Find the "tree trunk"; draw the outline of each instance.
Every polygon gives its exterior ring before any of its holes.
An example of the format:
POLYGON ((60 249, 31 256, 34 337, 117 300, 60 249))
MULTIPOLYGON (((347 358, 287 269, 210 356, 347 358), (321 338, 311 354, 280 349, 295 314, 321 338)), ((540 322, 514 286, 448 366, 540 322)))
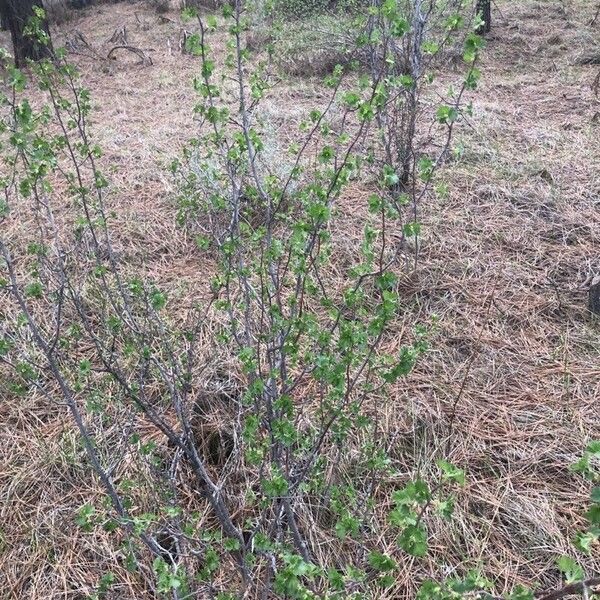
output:
POLYGON ((490 32, 491 28, 491 0, 477 0, 476 11, 477 15, 481 17, 484 23, 476 32, 480 35, 490 32))
MULTIPOLYGON (((42 0, 0 0, 0 12, 2 21, 11 32, 14 51, 15 63, 17 67, 23 66, 27 59, 38 60, 51 56, 52 52, 52 45, 45 45, 41 43, 33 37, 24 35, 24 30, 29 21, 34 15, 34 7, 42 7, 42 0)), ((48 23, 45 20, 42 26, 49 37, 48 23)))

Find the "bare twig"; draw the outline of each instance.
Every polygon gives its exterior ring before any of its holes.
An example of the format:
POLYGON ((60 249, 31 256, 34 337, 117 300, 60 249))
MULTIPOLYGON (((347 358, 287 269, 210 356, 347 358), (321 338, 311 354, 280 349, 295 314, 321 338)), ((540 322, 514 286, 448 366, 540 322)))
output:
POLYGON ((550 592, 541 592, 534 594, 538 600, 559 600, 567 596, 574 595, 581 595, 593 588, 600 586, 600 576, 583 581, 572 583, 561 588, 550 592))
POLYGON ((151 57, 147 55, 144 51, 139 48, 133 46, 127 45, 117 45, 112 48, 107 54, 107 58, 112 58, 114 53, 118 50, 122 49, 133 53, 140 57, 140 64, 144 64, 151 65, 153 64, 151 57))

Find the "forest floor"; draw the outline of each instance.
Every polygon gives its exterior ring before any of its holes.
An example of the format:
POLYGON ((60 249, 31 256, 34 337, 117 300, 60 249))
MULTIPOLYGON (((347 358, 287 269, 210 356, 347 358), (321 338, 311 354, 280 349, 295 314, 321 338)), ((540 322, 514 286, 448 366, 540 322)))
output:
MULTIPOLYGON (((518 583, 554 587, 561 581, 554 559, 573 552, 572 538, 582 523, 587 487, 567 470, 600 429, 600 321, 587 310, 587 291, 592 276, 600 274, 600 101, 591 88, 600 67, 581 60, 593 52, 600 56, 600 23, 590 28, 595 3, 586 0, 501 1, 481 64, 483 80, 473 97, 473 115, 459 130, 456 140, 463 152, 442 174, 444 191, 420 208, 423 233, 418 268, 403 283, 405 309, 399 332, 438 315, 438 329, 431 352, 389 399, 385 421, 388 434, 410 440, 422 461, 439 442, 462 385, 452 440, 452 463, 467 467, 468 483, 457 504, 457 525, 452 532, 438 531, 432 543, 434 564, 406 562, 394 598, 413 595, 415 579, 455 566, 480 566, 502 594, 518 583)), ((129 43, 144 49, 154 64, 138 65, 136 56, 119 54, 114 61, 97 60, 82 45, 74 56, 96 106, 91 127, 109 165, 110 204, 117 209, 116 244, 124 259, 168 288, 185 288, 190 295, 206 295, 206 264, 177 222, 172 179, 167 167, 194 132, 192 78, 198 71, 198 61, 179 52, 180 20, 174 10, 161 18, 144 5, 123 3, 86 9, 59 27, 54 38, 72 41, 79 30, 95 52, 107 54, 113 32, 126 25, 129 43)), ((119 570, 109 539, 92 538, 72 522, 77 508, 101 493, 69 472, 70 455, 78 452, 76 434, 66 409, 48 408, 40 398, 0 402, 0 598, 24 600, 84 599, 106 570, 119 570)), ((279 96, 266 101, 275 127, 281 130, 325 97, 318 80, 289 77, 279 96)), ((359 188, 344 197, 345 215, 335 234, 341 253, 362 228, 360 206, 368 193, 359 188)), ((143 598, 123 568, 117 599, 143 598)), ((600 555, 582 561, 590 574, 600 572, 600 555)), ((411 472, 410 457, 405 457, 407 474, 411 472)))

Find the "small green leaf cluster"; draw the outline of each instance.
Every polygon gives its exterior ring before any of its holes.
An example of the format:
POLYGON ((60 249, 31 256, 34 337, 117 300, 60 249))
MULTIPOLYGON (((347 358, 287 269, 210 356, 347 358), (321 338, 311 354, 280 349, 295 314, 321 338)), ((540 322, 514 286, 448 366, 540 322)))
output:
MULTIPOLYGON (((425 581, 420 587, 416 596, 417 600, 454 600, 462 598, 475 597, 479 597, 483 598, 487 597, 486 591, 493 589, 492 583, 481 575, 478 571, 469 571, 465 577, 459 577, 451 578, 442 583, 431 581, 425 581)), ((529 600, 534 597, 528 593, 522 596, 515 596, 513 600, 529 600)))
POLYGON ((177 598, 180 594, 185 595, 189 593, 189 588, 186 575, 181 566, 167 564, 166 560, 158 556, 153 563, 153 568, 156 579, 157 585, 156 589, 159 594, 165 597, 172 597, 173 592, 177 592, 177 598))
MULTIPOLYGON (((575 543, 578 549, 587 555, 591 555, 594 549, 599 546, 600 540, 600 440, 594 440, 589 442, 581 458, 571 466, 571 471, 582 475, 585 479, 593 484, 590 494, 590 507, 584 516, 588 523, 587 529, 578 533, 576 536, 575 543)), ((567 570, 560 569, 565 573, 569 573, 568 578, 572 578, 575 575, 582 575, 581 568, 573 565, 567 570)), ((566 556, 562 558, 566 561, 566 556)))
POLYGON ((401 530, 398 540, 398 544, 404 551, 413 556, 422 557, 426 555, 428 550, 428 534, 423 520, 428 507, 435 507, 440 515, 447 519, 451 518, 453 512, 454 500, 452 496, 441 495, 447 484, 454 484, 462 486, 465 484, 465 472, 445 460, 441 460, 437 463, 440 470, 440 483, 434 491, 430 491, 429 487, 425 481, 419 479, 411 482, 401 489, 394 492, 392 496, 392 500, 394 507, 389 516, 390 523, 401 530))

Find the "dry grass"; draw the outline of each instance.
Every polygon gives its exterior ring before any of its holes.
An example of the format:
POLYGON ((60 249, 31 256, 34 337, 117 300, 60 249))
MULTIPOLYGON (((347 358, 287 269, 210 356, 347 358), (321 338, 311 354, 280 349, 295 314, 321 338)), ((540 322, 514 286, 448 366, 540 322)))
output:
MULTIPOLYGON (((448 189, 422 207, 424 234, 418 268, 403 284, 404 313, 389 344, 401 345, 415 323, 439 316, 439 329, 432 348, 411 377, 384 399, 381 426, 399 470, 407 478, 431 470, 439 449, 447 444, 449 418, 456 411, 449 459, 468 470, 468 486, 459 496, 454 526, 431 523, 432 553, 428 561, 404 561, 396 586, 381 598, 411 598, 423 577, 441 577, 479 565, 501 593, 520 583, 552 587, 560 582, 554 559, 573 550, 571 542, 585 504, 585 487, 566 470, 600 426, 600 325, 587 311, 586 287, 592 275, 600 273, 600 153, 598 115, 600 105, 589 89, 597 71, 580 59, 594 50, 594 32, 584 25, 593 17, 590 2, 504 2, 482 64, 484 81, 474 98, 474 115, 459 133, 465 151, 440 177, 448 189), (464 380, 465 391, 455 402, 464 380)), ((142 5, 116 4, 80 11, 57 35, 68 38, 76 29, 105 57, 114 31, 126 24, 130 42, 152 56, 153 67, 140 65, 132 55, 108 62, 81 55, 76 58, 97 106, 93 127, 111 171, 110 207, 118 209, 114 224, 115 244, 127 269, 147 272, 184 303, 207 294, 206 273, 212 270, 175 222, 171 180, 164 169, 193 131, 190 82, 199 65, 178 51, 181 26, 174 12, 163 20, 142 5)), ((121 553, 112 537, 81 532, 72 517, 84 502, 99 502, 103 493, 88 469, 66 410, 35 396, 4 399, 0 406, 0 597, 10 599, 82 599, 93 590, 102 572, 114 571, 119 582, 110 598, 128 600, 154 597, 144 577, 126 571, 121 553)), ((292 80, 281 91, 281 101, 271 108, 276 130, 285 134, 300 112, 318 102, 323 91, 308 81, 292 80)), ((343 198, 342 215, 333 233, 340 270, 362 229, 366 189, 357 188, 343 198)), ((598 556, 584 563, 590 573, 600 571, 598 556)), ((322 545, 318 550, 328 561, 331 549, 322 545)), ((21 222, 12 235, 28 235, 21 222)))

